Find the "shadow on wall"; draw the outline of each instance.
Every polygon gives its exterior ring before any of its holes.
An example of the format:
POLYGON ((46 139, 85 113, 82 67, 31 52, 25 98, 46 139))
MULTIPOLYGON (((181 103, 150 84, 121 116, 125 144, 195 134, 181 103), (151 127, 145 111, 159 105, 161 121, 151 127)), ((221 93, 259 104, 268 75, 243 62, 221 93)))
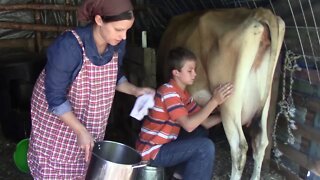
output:
POLYGON ((139 121, 131 117, 130 118, 130 113, 134 105, 136 98, 134 96, 123 93, 116 91, 113 104, 109 118, 107 127, 106 129, 105 140, 109 140, 119 142, 127 145, 134 148, 141 126, 141 121, 139 121))
POLYGON ((17 142, 22 139, 29 137, 31 125, 30 116, 30 101, 34 84, 37 78, 44 66, 46 61, 44 57, 35 53, 14 51, 10 50, 0 54, 0 79, 1 83, 0 92, 0 109, 1 123, 3 131, 3 135, 7 138, 13 140, 17 142))

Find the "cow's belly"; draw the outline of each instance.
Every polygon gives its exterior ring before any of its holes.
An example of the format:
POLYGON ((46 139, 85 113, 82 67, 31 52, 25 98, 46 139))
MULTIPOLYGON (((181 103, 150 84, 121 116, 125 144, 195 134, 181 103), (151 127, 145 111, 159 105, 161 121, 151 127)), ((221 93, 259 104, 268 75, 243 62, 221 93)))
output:
POLYGON ((271 83, 269 83, 270 79, 270 77, 268 77, 268 72, 270 64, 270 59, 269 61, 270 55, 270 49, 269 49, 263 53, 258 55, 261 59, 259 62, 261 62, 259 66, 257 66, 250 71, 249 75, 245 84, 241 99, 242 103, 242 108, 241 106, 242 112, 241 111, 242 117, 242 124, 250 124, 252 119, 255 115, 260 115, 261 111, 264 106, 268 95, 268 91, 270 90, 271 83))
POLYGON ((261 113, 262 108, 264 103, 262 102, 266 99, 263 96, 261 89, 260 91, 261 86, 265 85, 258 82, 260 81, 257 81, 256 76, 250 76, 247 81, 245 87, 244 92, 243 92, 241 97, 238 97, 238 101, 242 101, 241 108, 241 121, 242 125, 251 124, 251 122, 254 116, 260 113, 261 113))
MULTIPOLYGON (((236 109, 241 109, 241 121, 242 125, 250 124, 253 117, 260 114, 262 109, 264 105, 268 94, 267 93, 270 85, 267 84, 269 78, 267 75, 268 65, 269 51, 262 56, 263 59, 259 67, 256 67, 251 70, 243 86, 244 87, 241 92, 236 89, 236 91, 230 99, 225 102, 229 108, 236 109)), ((212 93, 207 89, 199 89, 193 93, 192 91, 192 95, 195 101, 202 106, 206 104, 212 96, 212 93)), ((231 79, 228 80, 225 75, 224 80, 222 77, 216 76, 218 78, 211 78, 211 85, 214 87, 221 83, 221 79, 224 82, 231 82, 231 79)), ((219 70, 215 68, 216 72, 219 70)), ((226 74, 233 74, 231 72, 226 74)))

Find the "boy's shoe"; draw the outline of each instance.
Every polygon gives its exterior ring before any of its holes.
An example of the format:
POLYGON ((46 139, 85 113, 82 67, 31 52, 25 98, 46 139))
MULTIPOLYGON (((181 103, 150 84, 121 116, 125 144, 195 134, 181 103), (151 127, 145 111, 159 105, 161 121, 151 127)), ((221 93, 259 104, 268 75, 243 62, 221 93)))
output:
POLYGON ((182 178, 183 180, 182 175, 178 174, 180 173, 175 172, 172 177, 171 180, 182 180, 182 178))

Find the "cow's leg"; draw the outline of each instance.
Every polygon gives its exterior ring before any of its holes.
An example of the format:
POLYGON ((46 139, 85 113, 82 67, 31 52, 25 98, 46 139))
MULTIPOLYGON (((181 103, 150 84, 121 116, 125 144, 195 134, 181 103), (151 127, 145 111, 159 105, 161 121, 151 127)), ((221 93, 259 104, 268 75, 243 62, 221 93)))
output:
POLYGON ((246 158, 246 154, 248 147, 243 131, 242 132, 240 109, 239 111, 235 113, 233 108, 232 111, 221 111, 221 116, 223 120, 223 125, 230 147, 231 156, 232 164, 232 170, 230 179, 233 180, 239 180, 241 177, 243 169, 245 164, 246 158))
POLYGON ((251 177, 251 180, 259 180, 260 178, 261 168, 265 153, 265 150, 268 144, 267 129, 267 123, 268 113, 270 102, 270 94, 265 105, 262 112, 260 125, 261 129, 261 132, 256 135, 257 136, 252 139, 255 142, 251 144, 255 147, 251 147, 253 148, 253 152, 254 166, 253 173, 251 177))
POLYGON ((245 109, 248 110, 247 108, 243 108, 244 102, 249 100, 244 99, 244 94, 249 93, 245 91, 247 87, 248 83, 248 79, 254 65, 260 43, 261 38, 264 28, 262 24, 257 21, 248 21, 240 30, 233 33, 237 33, 237 39, 233 39, 235 43, 239 43, 239 53, 238 62, 234 78, 234 82, 235 92, 225 106, 229 108, 229 112, 224 115, 227 120, 223 119, 223 123, 227 137, 229 141, 231 153, 232 161, 232 167, 231 180, 237 180, 241 178, 242 172, 245 165, 246 159, 246 155, 248 147, 242 128, 242 123, 243 114, 247 114, 245 112, 241 112, 245 109))
MULTIPOLYGON (((254 152, 253 151, 254 165, 253 173, 251 179, 252 180, 259 180, 260 178, 261 168, 265 153, 265 150, 268 144, 267 123, 268 114, 270 105, 271 95, 271 90, 272 86, 270 84, 269 91, 268 97, 266 100, 262 113, 260 125, 261 129, 261 133, 256 136, 253 140, 254 140, 253 146, 254 152)), ((279 55, 283 40, 284 37, 285 25, 282 19, 278 17, 277 19, 278 23, 278 32, 279 30, 277 42, 276 44, 277 46, 276 52, 272 52, 277 54, 275 57, 278 57, 279 55)), ((274 63, 269 63, 273 65, 272 70, 272 74, 267 81, 272 82, 277 60, 275 58, 274 63)), ((270 57, 267 54, 266 57, 267 62, 270 57)))

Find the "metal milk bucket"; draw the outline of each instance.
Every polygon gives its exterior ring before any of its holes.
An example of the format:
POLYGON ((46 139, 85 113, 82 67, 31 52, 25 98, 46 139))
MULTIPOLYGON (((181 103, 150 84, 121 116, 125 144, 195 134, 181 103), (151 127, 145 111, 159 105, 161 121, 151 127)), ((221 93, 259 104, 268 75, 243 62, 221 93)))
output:
POLYGON ((139 168, 137 173, 136 180, 166 180, 165 171, 163 167, 158 167, 148 166, 144 166, 146 167, 139 168))
POLYGON ((141 160, 141 155, 134 149, 126 145, 117 142, 109 141, 103 141, 99 142, 96 142, 92 153, 91 161, 90 161, 86 177, 86 180, 113 180, 117 179, 122 180, 134 180, 137 172, 140 167, 146 166, 146 164, 140 164, 141 160))

